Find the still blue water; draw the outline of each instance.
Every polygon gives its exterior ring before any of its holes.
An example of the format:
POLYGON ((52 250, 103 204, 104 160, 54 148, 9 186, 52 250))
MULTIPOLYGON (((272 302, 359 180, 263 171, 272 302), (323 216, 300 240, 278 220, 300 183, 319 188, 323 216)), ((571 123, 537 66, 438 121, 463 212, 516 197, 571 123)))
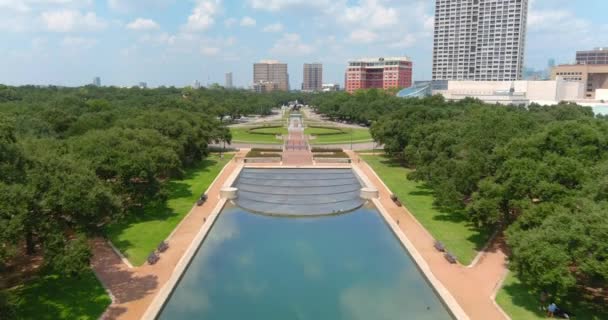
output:
POLYGON ((307 319, 321 320, 358 319, 373 320, 420 319, 439 320, 452 318, 376 209, 364 208, 345 215, 315 218, 286 218, 268 217, 249 213, 237 208, 226 208, 221 214, 162 311, 159 318, 175 320, 184 319, 227 320, 235 319, 264 320, 307 319))

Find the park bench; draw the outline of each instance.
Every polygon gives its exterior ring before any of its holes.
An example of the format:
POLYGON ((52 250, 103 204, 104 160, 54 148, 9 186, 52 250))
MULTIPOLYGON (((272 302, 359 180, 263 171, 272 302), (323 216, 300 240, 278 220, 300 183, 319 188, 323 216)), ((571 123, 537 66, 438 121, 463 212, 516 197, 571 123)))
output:
POLYGON ((435 249, 439 251, 440 252, 445 252, 446 250, 444 245, 439 241, 435 241, 434 245, 435 249))
POLYGON ((157 263, 160 259, 160 257, 154 252, 153 252, 148 256, 147 260, 148 264, 153 265, 157 263))
POLYGON ((163 241, 158 245, 157 250, 160 254, 161 253, 165 252, 169 247, 168 243, 165 241, 163 241))
POLYGON ((457 262, 457 258, 452 254, 448 252, 445 252, 444 256, 447 261, 452 264, 456 264, 457 262))
POLYGON ((390 197, 393 202, 399 207, 403 206, 402 205, 402 204, 396 195, 392 194, 390 197))
POLYGON ((201 206, 207 201, 208 197, 206 194, 202 194, 198 201, 197 202, 197 206, 201 206))

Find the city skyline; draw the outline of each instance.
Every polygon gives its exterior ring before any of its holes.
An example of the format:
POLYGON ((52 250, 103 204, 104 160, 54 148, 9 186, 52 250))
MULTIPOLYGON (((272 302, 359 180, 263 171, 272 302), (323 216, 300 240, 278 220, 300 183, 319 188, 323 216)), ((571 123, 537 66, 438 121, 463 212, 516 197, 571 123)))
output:
MULTIPOLYGON (((13 85, 28 84, 50 84, 74 86, 89 84, 94 76, 102 77, 104 85, 130 86, 144 80, 152 87, 163 85, 186 86, 198 79, 205 83, 224 83, 225 72, 233 71, 235 87, 250 87, 252 75, 251 64, 262 59, 271 58, 288 63, 292 88, 297 88, 303 79, 302 66, 305 62, 318 61, 324 64, 324 82, 343 84, 348 59, 363 57, 410 56, 415 65, 414 80, 431 80, 434 13, 434 1, 359 0, 267 1, 251 0, 237 3, 219 0, 176 1, 172 0, 110 0, 98 1, 9 0, 0 2, 0 54, 4 55, 0 63, 0 83, 13 85)), ((608 27, 601 15, 608 7, 604 0, 588 0, 585 6, 565 0, 534 0, 530 5, 525 61, 528 68, 544 69, 549 58, 555 58, 557 64, 572 63, 576 51, 608 45, 608 27)))

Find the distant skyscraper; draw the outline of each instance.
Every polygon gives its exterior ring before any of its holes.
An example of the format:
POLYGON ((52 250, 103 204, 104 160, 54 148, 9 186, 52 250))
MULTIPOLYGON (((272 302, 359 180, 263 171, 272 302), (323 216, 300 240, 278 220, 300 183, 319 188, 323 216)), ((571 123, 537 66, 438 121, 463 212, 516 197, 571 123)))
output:
POLYGON ((345 79, 345 90, 350 93, 360 89, 380 88, 380 89, 403 88, 409 88, 412 84, 412 61, 407 57, 392 57, 390 58, 382 58, 362 59, 349 61, 349 65, 346 72, 345 79))
POLYGON ((199 80, 195 80, 192 86, 195 89, 199 89, 201 88, 201 84, 199 80))
POLYGON ((144 89, 145 89, 149 86, 147 86, 147 82, 140 82, 139 84, 139 88, 144 89))
POLYGON ((433 80, 466 80, 489 81, 508 81, 521 79, 524 63, 524 52, 526 33, 528 6, 528 0, 436 0, 433 63, 433 80))
POLYGON ((93 79, 93 83, 92 84, 97 87, 100 87, 101 85, 101 81, 100 77, 96 77, 93 79))
POLYGON ((303 69, 303 78, 302 91, 321 91, 323 84, 323 67, 321 63, 309 63, 311 64, 305 63, 303 69))
POLYGON ((556 63, 554 58, 550 58, 548 61, 548 68, 550 69, 554 67, 555 67, 556 63))
MULTIPOLYGON (((253 81, 254 85, 263 82, 272 83, 276 84, 277 90, 285 91, 289 91, 289 81, 288 68, 287 64, 272 60, 267 60, 254 64, 253 81)), ((271 86, 269 87, 275 88, 275 86, 271 86)))
POLYGON ((233 88, 233 76, 232 72, 230 72, 225 74, 225 88, 229 88, 227 89, 233 88))

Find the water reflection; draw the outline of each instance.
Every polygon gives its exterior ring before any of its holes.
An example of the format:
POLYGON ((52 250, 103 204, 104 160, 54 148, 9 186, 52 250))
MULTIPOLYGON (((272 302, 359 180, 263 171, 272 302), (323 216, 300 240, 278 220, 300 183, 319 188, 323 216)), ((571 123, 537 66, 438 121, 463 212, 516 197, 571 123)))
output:
POLYGON ((452 319, 440 301, 375 209, 361 209, 346 215, 305 219, 283 219, 251 214, 236 207, 224 210, 161 313, 160 319, 253 319, 268 320, 299 319, 452 319))

